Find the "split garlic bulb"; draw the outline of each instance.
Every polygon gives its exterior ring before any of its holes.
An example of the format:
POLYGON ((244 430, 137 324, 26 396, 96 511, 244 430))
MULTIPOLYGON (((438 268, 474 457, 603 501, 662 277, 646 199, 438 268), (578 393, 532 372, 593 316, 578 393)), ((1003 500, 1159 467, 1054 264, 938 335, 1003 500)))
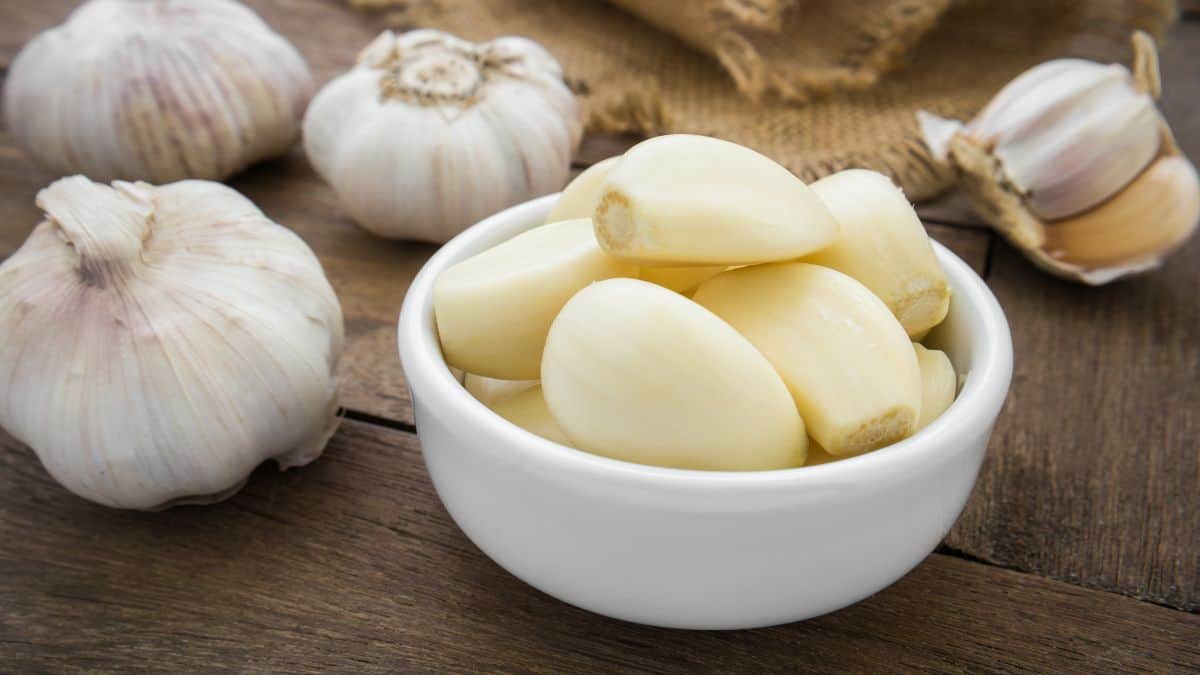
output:
POLYGON ((528 39, 508 36, 477 45, 435 30, 416 30, 398 36, 386 31, 363 50, 356 66, 321 89, 307 112, 303 125, 305 150, 316 171, 332 185, 351 216, 367 230, 385 237, 443 242, 480 219, 509 206, 560 189, 569 177, 570 161, 581 138, 580 110, 570 90, 564 85, 559 64, 546 50, 528 39))
POLYGON ((343 327, 340 305, 312 251, 294 233, 270 221, 252 202, 219 183, 191 180, 157 187, 144 183, 115 182, 111 187, 77 176, 61 179, 39 193, 36 202, 47 214, 22 247, 0 266, 0 379, 7 388, 0 402, 0 425, 33 449, 54 478, 79 496, 107 506, 144 509, 221 500, 236 491, 259 463, 272 458, 283 468, 307 464, 319 456, 338 423, 336 371, 342 349, 343 327))
POLYGON ((1033 67, 1005 86, 974 120, 965 125, 923 112, 917 114, 932 155, 956 169, 961 185, 979 213, 1042 268, 1060 276, 1093 285, 1158 267, 1166 256, 1190 237, 1200 219, 1200 185, 1194 168, 1180 152, 1153 101, 1161 92, 1155 47, 1147 34, 1134 34, 1135 62, 1133 72, 1120 65, 1105 65, 1079 59, 1054 60, 1033 67))
POLYGON ((64 24, 41 33, 18 54, 9 73, 5 105, 6 118, 17 143, 38 163, 61 176, 80 172, 97 180, 132 179, 166 182, 187 178, 222 179, 256 162, 282 153, 296 140, 302 115, 315 86, 303 57, 247 7, 231 0, 91 0, 74 11, 64 24))

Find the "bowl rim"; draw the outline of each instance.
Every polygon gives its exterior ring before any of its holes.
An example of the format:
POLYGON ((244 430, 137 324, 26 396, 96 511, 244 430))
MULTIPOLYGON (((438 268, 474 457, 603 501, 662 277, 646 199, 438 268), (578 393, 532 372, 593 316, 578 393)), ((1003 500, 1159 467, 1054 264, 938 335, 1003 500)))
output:
POLYGON ((1002 308, 984 281, 959 257, 936 241, 930 241, 954 291, 954 301, 968 316, 971 358, 964 384, 950 408, 914 436, 875 451, 819 465, 760 471, 724 472, 649 466, 601 456, 550 441, 519 427, 490 410, 463 387, 443 359, 433 315, 432 288, 439 273, 454 263, 540 224, 560 193, 554 193, 507 208, 464 230, 435 253, 418 272, 406 294, 397 324, 398 347, 409 391, 415 401, 419 390, 422 405, 451 415, 473 431, 499 441, 472 445, 508 455, 510 460, 534 468, 587 475, 590 479, 608 479, 682 490, 744 489, 856 483, 873 478, 902 475, 916 466, 952 455, 981 429, 990 430, 1006 398, 1011 378, 1013 357, 1010 330, 1002 308))

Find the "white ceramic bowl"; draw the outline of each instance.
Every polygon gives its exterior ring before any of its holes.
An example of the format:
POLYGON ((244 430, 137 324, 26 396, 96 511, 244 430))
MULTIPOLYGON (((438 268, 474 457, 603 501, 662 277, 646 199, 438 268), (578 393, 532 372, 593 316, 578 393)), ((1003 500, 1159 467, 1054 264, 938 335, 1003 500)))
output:
POLYGON ((464 231, 432 257, 412 283, 399 318, 399 350, 412 396, 418 432, 429 473, 447 510, 470 539, 501 566, 529 584, 561 600, 604 615, 652 625, 699 629, 749 628, 806 619, 850 605, 890 585, 920 563, 948 532, 972 490, 994 422, 1006 396, 1012 369, 1012 346, 1006 318, 987 286, 963 261, 938 244, 934 246, 954 292, 950 314, 930 339, 947 352, 965 381, 957 400, 945 414, 912 438, 868 454, 820 466, 767 472, 721 473, 647 467, 592 455, 539 438, 497 416, 466 392, 447 368, 436 337, 431 292, 436 277, 449 266, 543 222, 555 194, 508 209, 464 231))

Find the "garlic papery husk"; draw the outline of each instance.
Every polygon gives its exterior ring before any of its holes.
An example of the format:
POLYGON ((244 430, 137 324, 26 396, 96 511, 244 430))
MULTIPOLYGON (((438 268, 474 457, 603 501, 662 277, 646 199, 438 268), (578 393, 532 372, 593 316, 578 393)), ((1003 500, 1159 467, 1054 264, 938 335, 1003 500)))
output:
POLYGON ((78 176, 59 180, 38 194, 37 203, 47 214, 22 247, 0 266, 0 380, 7 387, 0 402, 0 425, 32 448, 55 479, 81 497, 116 508, 154 509, 179 503, 215 501, 231 495, 261 461, 274 458, 282 468, 307 464, 319 456, 338 423, 336 372, 344 340, 340 305, 313 253, 294 233, 270 221, 253 203, 222 184, 192 180, 161 186, 118 182, 109 187, 78 176))
POLYGON ((363 50, 354 68, 330 82, 314 99, 304 120, 304 146, 316 171, 333 186, 349 214, 366 229, 380 236, 443 242, 485 216, 522 201, 560 189, 569 177, 571 159, 582 136, 580 112, 576 99, 563 82, 561 67, 547 51, 530 40, 509 36, 476 45, 435 30, 418 30, 398 35, 386 31, 363 50))
POLYGON ((1182 156, 1166 156, 1157 160, 1123 190, 1101 207, 1072 218, 1056 221, 1046 226, 1046 242, 1043 248, 1050 257, 1061 262, 1087 268, 1105 268, 1116 264, 1134 268, 1139 265, 1155 266, 1161 257, 1180 246, 1191 234, 1200 220, 1200 181, 1192 164, 1182 156))
POLYGON ((1135 54, 1133 72, 1119 65, 1103 65, 1079 59, 1056 59, 1033 68, 1006 85, 975 119, 966 125, 921 111, 917 116, 933 156, 955 168, 960 185, 980 215, 1043 269, 1065 278, 1090 284, 1101 284, 1155 267, 1191 233, 1197 221, 1189 206, 1200 185, 1153 102, 1162 91, 1154 43, 1141 31, 1132 37, 1135 54), (1103 242, 1084 241, 1093 235, 1103 242), (1058 224, 1067 226, 1052 235, 1058 224))
POLYGON ((15 140, 33 160, 61 176, 81 172, 96 180, 133 179, 166 182, 187 178, 223 179, 253 163, 282 153, 296 140, 303 111, 313 91, 313 80, 303 57, 283 38, 271 30, 251 9, 230 0, 91 0, 74 11, 64 24, 39 34, 18 54, 8 74, 5 113, 15 140))

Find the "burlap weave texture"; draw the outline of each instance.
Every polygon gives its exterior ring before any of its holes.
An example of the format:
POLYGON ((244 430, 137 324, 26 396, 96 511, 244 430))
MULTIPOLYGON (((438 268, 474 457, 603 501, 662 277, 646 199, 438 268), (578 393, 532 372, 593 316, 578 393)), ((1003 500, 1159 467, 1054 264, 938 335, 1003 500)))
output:
POLYGON ((542 42, 563 64, 569 82, 583 101, 588 131, 651 134, 678 132, 709 134, 741 143, 773 157, 807 181, 847 167, 866 167, 892 175, 914 201, 930 196, 949 185, 950 173, 932 161, 917 129, 914 113, 922 108, 947 117, 970 118, 1007 80, 1040 61, 1067 55, 1129 63, 1128 34, 1137 27, 1161 37, 1177 12, 1171 0, 1020 0, 1009 2, 962 0, 611 0, 350 0, 360 4, 391 5, 390 20, 397 28, 436 27, 476 41, 514 33, 542 42))

